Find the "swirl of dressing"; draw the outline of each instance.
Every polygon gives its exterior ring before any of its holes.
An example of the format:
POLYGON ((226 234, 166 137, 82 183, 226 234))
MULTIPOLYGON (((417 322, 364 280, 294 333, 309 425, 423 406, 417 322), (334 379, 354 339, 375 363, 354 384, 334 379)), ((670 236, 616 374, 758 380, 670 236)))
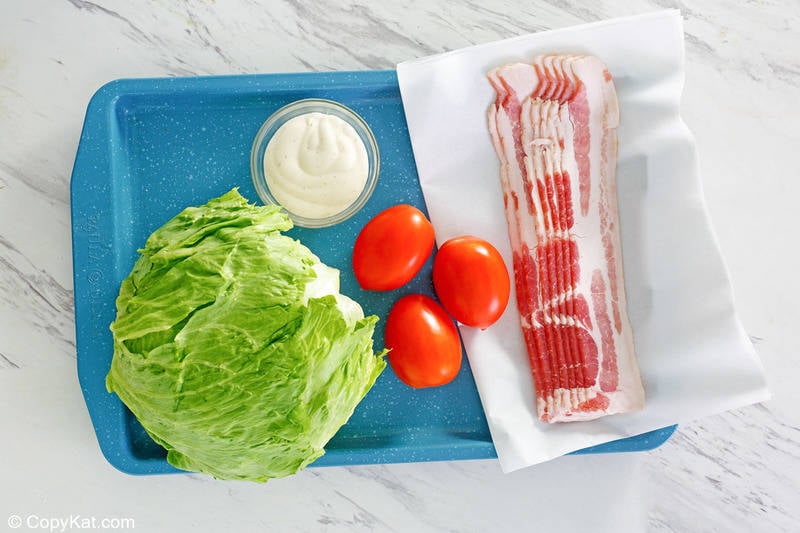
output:
POLYGON ((309 219, 325 218, 339 213, 352 204, 359 196, 367 181, 369 169, 366 147, 353 127, 338 116, 315 112, 293 117, 278 129, 268 143, 264 156, 264 172, 270 191, 278 202, 290 212, 309 219))

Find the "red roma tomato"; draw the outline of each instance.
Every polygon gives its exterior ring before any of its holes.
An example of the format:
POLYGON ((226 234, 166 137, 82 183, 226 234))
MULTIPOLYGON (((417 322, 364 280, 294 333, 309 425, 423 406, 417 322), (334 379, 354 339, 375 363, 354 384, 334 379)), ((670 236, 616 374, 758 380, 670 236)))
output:
POLYGON ((446 310, 458 321, 464 325, 485 329, 497 321, 503 313, 509 300, 510 286, 509 274, 501 255, 491 244, 479 238, 471 236, 463 236, 448 240, 438 249, 433 268, 433 282, 437 296, 446 310))
POLYGON ((448 383, 454 379, 459 372, 462 356, 461 343, 457 329, 451 318, 439 304, 430 297, 419 294, 412 294, 403 297, 395 303, 388 316, 385 333, 385 346, 390 349, 388 357, 391 366, 401 381, 414 388, 434 387, 448 383))
POLYGON ((355 275, 361 287, 367 290, 391 290, 401 287, 415 276, 431 253, 434 242, 434 231, 432 225, 421 211, 411 205, 401 204, 382 211, 366 224, 357 237, 353 251, 353 266, 355 275))

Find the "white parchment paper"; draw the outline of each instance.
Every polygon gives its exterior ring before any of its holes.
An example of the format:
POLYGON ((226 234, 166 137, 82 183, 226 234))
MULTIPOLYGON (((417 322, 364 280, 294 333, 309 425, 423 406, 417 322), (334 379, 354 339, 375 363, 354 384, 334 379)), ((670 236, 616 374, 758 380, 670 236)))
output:
POLYGON ((594 54, 604 61, 615 79, 620 106, 619 146, 617 176, 625 277, 629 315, 647 397, 645 410, 591 421, 549 425, 538 421, 535 411, 533 383, 514 298, 500 321, 484 331, 461 326, 464 343, 503 471, 511 471, 548 460, 582 448, 766 400, 769 396, 762 366, 735 313, 728 276, 703 201, 694 141, 679 114, 684 75, 683 30, 679 11, 670 10, 513 38, 398 64, 397 70, 408 126, 425 201, 440 244, 452 237, 469 233, 487 239, 498 248, 510 269, 512 263, 499 178, 499 165, 488 134, 486 113, 495 95, 485 76, 491 68, 513 61, 531 61, 537 54, 551 52, 594 54))

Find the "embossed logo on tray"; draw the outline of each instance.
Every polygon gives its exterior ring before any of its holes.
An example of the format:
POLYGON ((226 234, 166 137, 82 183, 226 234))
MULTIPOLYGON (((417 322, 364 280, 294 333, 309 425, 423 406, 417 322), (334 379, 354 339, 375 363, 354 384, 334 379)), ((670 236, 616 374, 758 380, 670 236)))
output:
POLYGON ((105 275, 102 269, 98 266, 108 254, 104 241, 99 232, 99 217, 96 213, 87 215, 79 227, 86 235, 88 266, 86 273, 86 279, 88 286, 88 297, 90 304, 100 303, 102 300, 103 284, 105 280, 105 275))

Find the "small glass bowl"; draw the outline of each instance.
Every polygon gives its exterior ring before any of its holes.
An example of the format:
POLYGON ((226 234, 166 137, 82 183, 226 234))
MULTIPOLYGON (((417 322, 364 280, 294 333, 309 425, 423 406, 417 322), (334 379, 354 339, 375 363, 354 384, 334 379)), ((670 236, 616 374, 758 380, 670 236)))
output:
POLYGON ((251 176, 258 195, 265 204, 281 205, 271 193, 264 171, 264 154, 271 138, 282 125, 291 119, 304 114, 315 112, 336 116, 352 126, 362 141, 366 150, 368 159, 368 175, 365 185, 358 197, 348 207, 333 215, 322 218, 309 218, 298 215, 281 206, 297 226, 309 228, 321 228, 331 226, 348 219, 360 210, 372 195, 378 179, 380 163, 379 149, 375 137, 366 122, 355 112, 342 104, 330 100, 313 98, 295 101, 281 108, 270 116, 259 129, 252 146, 250 160, 251 176))

